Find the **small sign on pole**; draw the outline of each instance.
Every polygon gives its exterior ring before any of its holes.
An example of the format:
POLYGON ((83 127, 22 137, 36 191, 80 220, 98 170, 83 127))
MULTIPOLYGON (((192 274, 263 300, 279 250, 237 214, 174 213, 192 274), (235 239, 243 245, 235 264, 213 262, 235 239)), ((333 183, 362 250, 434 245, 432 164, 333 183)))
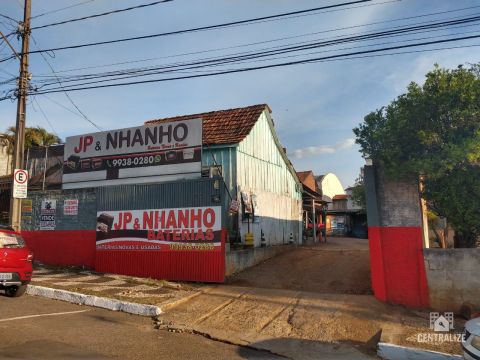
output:
POLYGON ((27 170, 20 169, 15 169, 14 172, 14 177, 13 196, 14 198, 18 198, 23 199, 27 197, 28 174, 27 170))

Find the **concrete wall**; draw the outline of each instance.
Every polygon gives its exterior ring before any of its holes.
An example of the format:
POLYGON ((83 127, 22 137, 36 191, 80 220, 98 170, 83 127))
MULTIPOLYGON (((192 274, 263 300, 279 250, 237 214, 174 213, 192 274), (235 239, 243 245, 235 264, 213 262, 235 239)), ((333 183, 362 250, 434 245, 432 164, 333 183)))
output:
POLYGON ((292 250, 296 245, 290 245, 288 246, 276 246, 261 248, 250 249, 240 250, 231 251, 226 253, 226 271, 225 276, 230 276, 236 273, 258 264, 281 253, 292 250))
POLYGON ((364 174, 366 194, 371 273, 372 279, 372 286, 376 299, 418 308, 428 307, 428 290, 423 257, 422 215, 418 188, 418 184, 386 176, 382 169, 375 166, 365 166, 364 174))
POLYGON ((418 182, 414 181, 410 182, 387 178, 383 171, 377 170, 376 174, 377 178, 377 198, 378 204, 381 204, 381 210, 379 213, 380 226, 401 226, 405 227, 410 226, 422 226, 422 214, 420 204, 420 200, 418 182))
POLYGON ((480 308, 480 249, 424 249, 425 266, 427 277, 430 301, 430 304, 433 309, 441 311, 458 311, 464 302, 469 302, 480 308))

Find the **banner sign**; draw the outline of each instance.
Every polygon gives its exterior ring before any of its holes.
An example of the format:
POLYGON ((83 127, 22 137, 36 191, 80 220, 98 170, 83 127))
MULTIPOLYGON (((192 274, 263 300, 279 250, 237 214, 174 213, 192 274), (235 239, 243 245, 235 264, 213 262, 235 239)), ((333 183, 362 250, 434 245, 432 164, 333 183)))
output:
POLYGON ((95 133, 66 138, 62 181, 64 189, 107 185, 116 184, 158 182, 160 177, 191 174, 200 176, 201 168, 202 133, 202 120, 197 118, 192 120, 171 122, 95 133))
POLYGON ((169 251, 184 250, 221 251, 221 206, 200 207, 165 209, 133 210, 117 211, 102 211, 97 213, 97 229, 96 246, 97 250, 156 250, 169 251))
POLYGON ((48 199, 44 199, 46 200, 42 200, 41 206, 40 221, 40 230, 55 230, 56 224, 56 200, 48 199))
POLYGON ((78 215, 78 208, 79 200, 77 199, 65 199, 64 202, 63 211, 64 215, 71 216, 78 215))

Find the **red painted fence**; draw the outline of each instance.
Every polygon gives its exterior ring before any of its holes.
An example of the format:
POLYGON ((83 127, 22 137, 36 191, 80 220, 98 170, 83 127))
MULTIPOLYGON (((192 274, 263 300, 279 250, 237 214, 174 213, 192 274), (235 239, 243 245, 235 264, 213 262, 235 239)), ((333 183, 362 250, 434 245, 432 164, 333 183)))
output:
POLYGON ((94 269, 98 272, 121 274, 126 275, 161 279, 206 282, 223 282, 225 278, 225 242, 226 232, 222 229, 221 246, 212 251, 201 250, 169 251, 96 251, 96 231, 22 231, 28 246, 34 253, 34 259, 46 264, 66 266, 83 266, 94 269))
POLYGON ((29 248, 33 251, 35 260, 46 264, 66 266, 83 266, 93 269, 95 265, 95 256, 96 230, 71 230, 67 231, 21 231, 29 248))

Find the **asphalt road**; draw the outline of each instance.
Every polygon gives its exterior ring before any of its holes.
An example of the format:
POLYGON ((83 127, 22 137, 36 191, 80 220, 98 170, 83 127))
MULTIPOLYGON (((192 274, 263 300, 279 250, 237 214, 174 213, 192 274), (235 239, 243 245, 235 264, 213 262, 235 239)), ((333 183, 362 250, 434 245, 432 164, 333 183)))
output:
POLYGON ((182 333, 174 333, 154 329, 151 318, 120 313, 25 295, 19 298, 6 298, 0 291, 0 359, 154 359, 281 359, 270 354, 206 339, 200 336, 182 333))

